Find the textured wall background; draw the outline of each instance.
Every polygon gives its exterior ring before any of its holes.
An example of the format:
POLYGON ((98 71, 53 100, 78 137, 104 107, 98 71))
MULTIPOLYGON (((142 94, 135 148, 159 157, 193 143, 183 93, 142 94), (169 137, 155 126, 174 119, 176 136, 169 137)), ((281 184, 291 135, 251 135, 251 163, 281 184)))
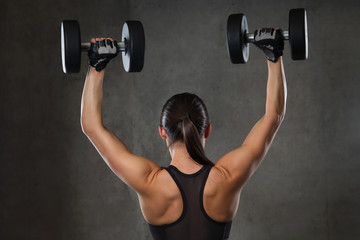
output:
POLYGON ((240 145, 253 125, 264 114, 267 69, 263 53, 252 46, 250 60, 247 65, 232 65, 227 55, 226 44, 226 21, 229 14, 241 12, 247 14, 250 30, 260 27, 277 26, 286 29, 288 24, 288 9, 304 6, 308 11, 310 53, 308 61, 293 62, 290 58, 289 46, 286 42, 284 60, 288 86, 288 104, 286 118, 264 162, 243 190, 239 211, 233 223, 231 239, 255 240, 280 239, 360 239, 360 233, 360 169, 359 148, 360 138, 359 25, 360 2, 348 0, 338 1, 314 1, 310 0, 274 1, 259 0, 237 1, 224 0, 172 1, 65 0, 61 1, 32 0, 2 1, 0 11, 1 65, 0 110, 0 239, 109 239, 150 239, 150 233, 140 211, 136 195, 110 171, 82 132, 79 123, 81 94, 87 67, 84 53, 81 73, 67 76, 62 73, 60 54, 60 22, 65 19, 79 19, 84 41, 94 36, 113 36, 119 38, 122 24, 126 19, 137 19, 143 22, 146 34, 146 58, 144 70, 136 75, 123 72, 121 58, 117 58, 109 65, 104 85, 104 124, 112 130, 137 154, 145 156, 162 165, 170 163, 165 145, 157 134, 157 126, 162 105, 173 94, 188 91, 198 94, 208 105, 213 131, 206 148, 208 156, 215 161, 224 154, 240 145))

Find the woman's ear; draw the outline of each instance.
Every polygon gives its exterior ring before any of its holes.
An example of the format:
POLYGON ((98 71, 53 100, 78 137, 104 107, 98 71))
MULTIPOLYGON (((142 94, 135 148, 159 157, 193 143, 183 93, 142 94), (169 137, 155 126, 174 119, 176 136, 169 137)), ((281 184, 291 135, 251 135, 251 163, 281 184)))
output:
POLYGON ((167 135, 165 130, 160 124, 158 127, 160 137, 165 140, 167 139, 167 135))
POLYGON ((210 123, 206 128, 205 130, 204 137, 206 140, 208 138, 211 132, 212 127, 210 123))

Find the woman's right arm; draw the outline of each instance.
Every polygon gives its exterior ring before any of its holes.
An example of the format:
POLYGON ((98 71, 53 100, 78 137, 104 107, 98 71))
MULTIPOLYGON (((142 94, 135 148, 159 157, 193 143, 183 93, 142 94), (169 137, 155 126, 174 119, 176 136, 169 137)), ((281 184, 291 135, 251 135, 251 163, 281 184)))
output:
POLYGON ((99 72, 92 67, 90 67, 86 78, 82 97, 81 112, 81 124, 83 131, 97 150, 103 159, 113 172, 124 182, 141 195, 154 194, 151 192, 155 177, 157 172, 162 169, 158 165, 146 158, 133 154, 121 140, 103 125, 102 116, 103 88, 104 75, 105 71, 104 69, 99 72))
POLYGON ((283 66, 282 58, 280 57, 276 63, 268 61, 268 79, 267 86, 266 109, 265 115, 257 122, 248 135, 241 147, 225 155, 216 163, 215 167, 221 172, 223 176, 229 184, 232 191, 240 191, 245 182, 251 177, 264 158, 284 118, 286 107, 287 92, 286 81, 283 66))

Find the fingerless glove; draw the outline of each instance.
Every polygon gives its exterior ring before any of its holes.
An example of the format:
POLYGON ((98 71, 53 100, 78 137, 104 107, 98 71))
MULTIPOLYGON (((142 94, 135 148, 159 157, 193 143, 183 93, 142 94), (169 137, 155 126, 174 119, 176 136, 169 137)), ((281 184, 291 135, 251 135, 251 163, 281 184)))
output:
POLYGON ((254 36, 254 44, 258 47, 263 50, 265 54, 267 59, 273 62, 276 62, 278 58, 279 57, 283 55, 284 44, 284 40, 281 29, 267 28, 262 28, 264 29, 257 30, 255 31, 254 36))
POLYGON ((96 41, 96 43, 91 43, 90 48, 88 52, 89 61, 89 65, 93 67, 99 72, 104 69, 109 61, 113 58, 117 56, 118 52, 117 41, 112 41, 109 39, 105 39, 100 41, 96 41))

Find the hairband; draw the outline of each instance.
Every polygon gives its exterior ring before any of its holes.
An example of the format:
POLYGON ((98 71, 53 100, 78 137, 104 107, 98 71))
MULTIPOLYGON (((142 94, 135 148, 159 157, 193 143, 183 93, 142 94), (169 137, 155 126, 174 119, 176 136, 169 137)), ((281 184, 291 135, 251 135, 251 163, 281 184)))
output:
POLYGON ((190 119, 187 113, 186 115, 184 115, 181 119, 182 122, 184 119, 190 119))

